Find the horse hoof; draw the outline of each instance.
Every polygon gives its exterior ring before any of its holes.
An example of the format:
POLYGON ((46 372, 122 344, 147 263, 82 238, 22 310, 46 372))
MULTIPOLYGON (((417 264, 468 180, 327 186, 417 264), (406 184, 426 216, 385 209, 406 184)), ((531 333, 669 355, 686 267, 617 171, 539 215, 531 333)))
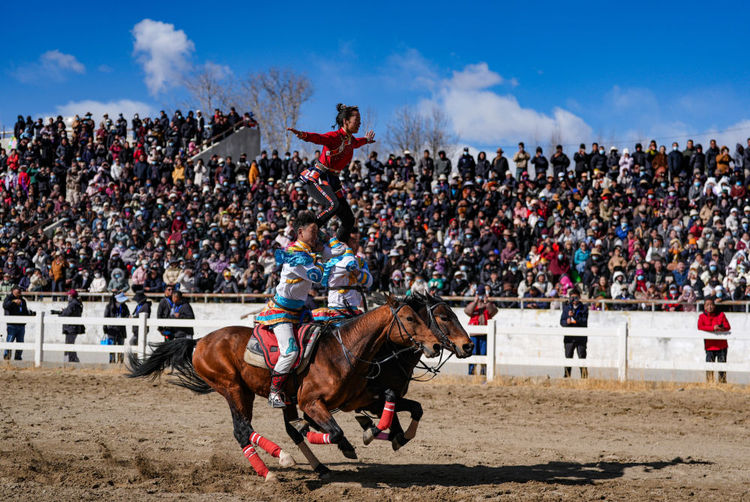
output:
POLYGON ((405 438, 403 434, 399 433, 392 440, 392 447, 393 451, 397 451, 408 442, 405 438))
POLYGON ((282 450, 279 456, 279 465, 282 467, 292 467, 296 465, 296 462, 292 456, 292 455, 282 450))
POLYGON ((363 433, 363 441, 364 445, 368 445, 374 440, 376 436, 379 432, 375 427, 371 427, 369 428, 364 430, 363 433))
POLYGON ((325 465, 321 464, 320 464, 315 468, 315 472, 319 475, 319 479, 324 480, 330 478, 331 472, 325 465))
POLYGON ((355 450, 353 449, 345 449, 347 450, 342 450, 343 455, 347 458, 356 460, 358 458, 355 450))
POLYGON ((272 472, 270 470, 266 475, 265 480, 266 482, 271 483, 278 483, 279 481, 278 477, 272 472))

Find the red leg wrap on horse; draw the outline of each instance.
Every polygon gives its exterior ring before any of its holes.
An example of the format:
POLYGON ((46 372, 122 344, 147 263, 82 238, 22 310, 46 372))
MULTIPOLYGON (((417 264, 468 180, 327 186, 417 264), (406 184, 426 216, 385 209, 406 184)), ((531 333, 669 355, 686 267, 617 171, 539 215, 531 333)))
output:
POLYGON ((243 453, 250 463, 258 475, 265 478, 269 471, 264 463, 257 453, 252 445, 249 445, 243 449, 243 453))
POLYGON ((276 444, 270 440, 265 438, 256 432, 253 432, 249 438, 252 444, 258 446, 268 453, 274 457, 278 458, 282 449, 276 444))
POLYGON ((307 433, 307 440, 312 444, 331 444, 330 438, 330 434, 314 432, 311 431, 307 433))
POLYGON ((377 426, 378 429, 382 431, 390 428, 395 410, 395 403, 386 401, 385 404, 383 413, 377 426))

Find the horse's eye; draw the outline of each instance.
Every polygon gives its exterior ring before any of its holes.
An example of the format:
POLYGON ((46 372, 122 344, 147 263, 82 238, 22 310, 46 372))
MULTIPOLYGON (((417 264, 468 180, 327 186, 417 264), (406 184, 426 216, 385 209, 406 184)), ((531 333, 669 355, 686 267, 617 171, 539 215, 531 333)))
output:
POLYGON ((411 316, 407 316, 406 319, 409 322, 413 322, 414 320, 415 319, 411 316))
POLYGON ((444 315, 440 317, 441 320, 447 322, 449 321, 449 318, 446 316, 444 315))

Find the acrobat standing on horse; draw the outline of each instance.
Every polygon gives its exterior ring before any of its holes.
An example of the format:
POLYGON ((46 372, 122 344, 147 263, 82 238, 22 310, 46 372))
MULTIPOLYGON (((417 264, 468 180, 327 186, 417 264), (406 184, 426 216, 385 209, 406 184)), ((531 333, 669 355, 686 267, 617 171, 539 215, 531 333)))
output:
POLYGON ((317 218, 318 226, 322 228, 335 214, 342 221, 337 236, 342 243, 348 241, 350 233, 354 227, 354 215, 346 199, 339 175, 351 162, 354 149, 375 142, 373 130, 367 131, 364 137, 356 138, 352 136, 359 131, 361 120, 358 107, 338 104, 336 122, 337 130, 322 134, 300 131, 292 128, 288 129, 301 140, 324 146, 320 155, 313 165, 303 171, 300 175, 310 196, 324 208, 317 218))
POLYGON ((313 311, 313 317, 316 322, 335 321, 359 315, 364 312, 364 301, 363 292, 371 287, 373 279, 365 260, 355 254, 354 250, 359 244, 359 234, 356 229, 351 232, 349 242, 345 243, 340 241, 336 238, 331 238, 324 248, 323 259, 327 259, 321 285, 328 288, 327 308, 321 308, 313 311))
POLYGON ((292 365, 300 353, 293 328, 303 322, 306 313, 304 305, 313 284, 319 284, 323 278, 324 267, 317 259, 314 253, 318 240, 318 227, 315 216, 310 211, 301 211, 293 223, 298 239, 283 251, 276 251, 276 263, 282 265, 279 283, 276 287, 274 296, 257 316, 256 321, 271 328, 276 336, 279 350, 279 358, 271 374, 271 386, 268 401, 273 408, 282 408, 286 407, 285 398, 281 391, 287 379, 292 365))

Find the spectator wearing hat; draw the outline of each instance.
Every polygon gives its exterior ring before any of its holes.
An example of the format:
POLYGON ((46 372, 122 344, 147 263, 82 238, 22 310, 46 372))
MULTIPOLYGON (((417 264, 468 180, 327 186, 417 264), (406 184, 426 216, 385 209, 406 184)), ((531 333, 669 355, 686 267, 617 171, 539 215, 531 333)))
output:
POLYGON ((509 166, 508 161, 506 157, 504 157, 504 151, 500 146, 496 151, 496 155, 492 162, 492 171, 495 175, 495 179, 502 180, 506 177, 506 173, 509 172, 509 166))
MULTIPOLYGON (((67 292, 68 303, 65 308, 61 310, 54 310, 50 312, 56 314, 62 317, 82 317, 83 307, 82 303, 79 298, 76 290, 72 289, 67 292)), ((74 344, 77 336, 81 334, 85 333, 85 326, 81 324, 63 324, 62 331, 65 336, 65 344, 74 344)), ((70 351, 64 353, 64 357, 67 362, 76 363, 80 362, 76 352, 70 351)))
MULTIPOLYGON (((21 288, 15 284, 4 300, 3 305, 4 312, 6 316, 32 316, 36 314, 33 311, 29 310, 26 301, 21 294, 21 288)), ((14 342, 23 343, 25 335, 25 323, 17 323, 7 322, 7 331, 6 342, 10 343, 14 342)), ((14 360, 22 360, 22 350, 15 350, 14 360)), ((11 350, 4 350, 4 360, 11 360, 11 350)))
MULTIPOLYGON (((729 333, 731 327, 724 313, 717 310, 716 303, 713 298, 707 298, 704 303, 704 312, 699 315, 698 322, 698 329, 702 331, 720 335, 725 335, 729 333)), ((706 362, 726 362, 728 347, 728 342, 724 339, 711 338, 704 340, 704 346, 706 354, 706 362)), ((706 371, 706 378, 707 382, 714 382, 714 371, 706 371)), ((719 372, 719 383, 726 383, 726 372, 719 372)))
MULTIPOLYGON (((151 314, 151 309, 152 303, 146 296, 142 288, 137 288, 133 300, 136 304, 132 314, 132 318, 138 318, 141 314, 145 314, 146 318, 149 318, 151 314)), ((133 335, 130 340, 130 345, 138 345, 139 330, 138 326, 133 326, 133 335)), ((147 337, 149 330, 147 326, 145 336, 147 337)))
MULTIPOLYGON (((569 301, 564 304, 560 321, 561 326, 568 328, 586 328, 588 320, 588 307, 580 301, 580 294, 578 290, 574 288, 569 292, 569 301)), ((564 343, 565 357, 572 360, 574 352, 578 352, 578 359, 586 359, 587 353, 587 336, 565 336, 563 341, 564 343)), ((580 374, 582 379, 588 378, 588 368, 580 367, 580 374)), ((564 367, 564 377, 568 379, 571 375, 571 367, 564 367)))
MULTIPOLYGON (((124 293, 120 292, 111 296, 109 301, 105 307, 104 318, 125 318, 130 317, 130 312, 126 302, 128 298, 124 293)), ((104 325, 104 331, 109 345, 124 345, 127 330, 125 326, 114 326, 104 325)), ((112 364, 118 362, 123 363, 124 353, 110 353, 109 358, 109 363, 112 364)))
MULTIPOLYGON (((171 318, 172 309, 174 305, 173 300, 173 295, 175 288, 173 284, 164 286, 164 296, 161 298, 157 308, 157 319, 166 319, 171 318)), ((163 326, 156 329, 164 336, 166 342, 174 339, 174 328, 166 326, 163 326)))

